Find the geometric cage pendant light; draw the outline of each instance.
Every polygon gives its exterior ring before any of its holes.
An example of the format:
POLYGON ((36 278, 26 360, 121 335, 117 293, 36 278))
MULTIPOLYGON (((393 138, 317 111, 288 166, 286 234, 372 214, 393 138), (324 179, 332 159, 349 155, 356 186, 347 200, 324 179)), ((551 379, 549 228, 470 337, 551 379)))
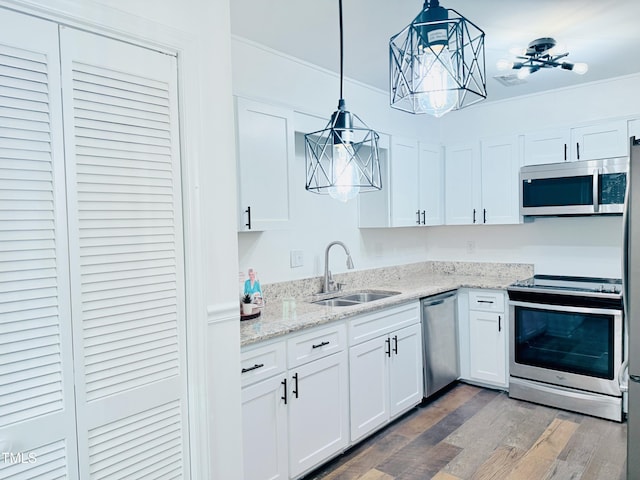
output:
POLYGON ((382 186, 378 147, 379 135, 367 127, 358 116, 346 110, 345 102, 343 98, 343 41, 342 0, 339 0, 340 48, 340 97, 338 103, 338 109, 334 111, 326 127, 322 130, 305 134, 306 190, 314 193, 325 194, 344 202, 356 197, 360 193, 381 190, 382 186))
POLYGON ((390 39, 390 103, 392 107, 415 114, 428 114, 439 117, 450 111, 459 109, 476 103, 486 98, 486 73, 485 69, 484 32, 474 24, 454 10, 441 7, 438 0, 425 0, 423 9, 408 26, 390 39))

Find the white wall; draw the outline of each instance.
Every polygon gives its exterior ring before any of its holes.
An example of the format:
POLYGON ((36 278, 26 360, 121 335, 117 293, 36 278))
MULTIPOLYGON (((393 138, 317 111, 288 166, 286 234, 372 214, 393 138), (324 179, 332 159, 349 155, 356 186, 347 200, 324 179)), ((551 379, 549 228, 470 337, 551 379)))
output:
MULTIPOLYGON (((498 226, 450 226, 390 229, 357 229, 357 202, 343 204, 326 197, 319 197, 304 190, 304 153, 298 140, 296 151, 293 222, 290 230, 238 234, 239 272, 255 267, 262 282, 267 283, 321 275, 324 267, 324 249, 331 240, 342 240, 350 247, 356 269, 360 269, 430 260, 494 261, 534 263, 537 273, 606 276, 620 277, 621 217, 547 218, 520 225, 498 226), (290 250, 303 250, 304 266, 296 268, 289 267, 290 250)), ((415 116, 390 109, 388 93, 354 82, 345 82, 345 96, 351 109, 373 128, 382 132, 450 144, 476 142, 481 138, 503 134, 518 134, 553 127, 569 126, 594 120, 640 114, 640 97, 634 95, 640 74, 608 81, 492 103, 483 103, 449 114, 438 120, 423 116, 415 116)), ((237 38, 232 38, 233 93, 291 106, 298 110, 328 117, 336 105, 337 78, 334 74, 237 38)), ((343 252, 332 250, 330 267, 333 272, 346 272, 343 252)), ((489 97, 493 88, 505 88, 489 80, 489 97)))

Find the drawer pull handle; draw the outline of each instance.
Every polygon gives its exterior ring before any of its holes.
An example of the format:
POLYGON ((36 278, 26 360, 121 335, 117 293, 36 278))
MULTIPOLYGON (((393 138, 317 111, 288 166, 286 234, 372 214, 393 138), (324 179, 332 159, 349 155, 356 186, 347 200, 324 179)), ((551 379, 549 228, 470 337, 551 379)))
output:
POLYGON ((499 314, 498 319, 498 331, 501 332, 501 317, 499 314))
POLYGON ((495 301, 487 300, 477 300, 478 303, 480 303, 493 304, 494 302, 495 301))
POLYGON ((385 354, 389 357, 391 357, 391 342, 390 338, 388 338, 385 340, 386 346, 385 354))
POLYGON ((264 364, 255 364, 254 366, 246 368, 242 368, 242 373, 245 373, 254 370, 264 367, 264 364))
POLYGON ((328 341, 324 341, 320 343, 312 345, 312 347, 313 349, 320 348, 324 346, 328 345, 331 343, 328 341))
POLYGON ((396 334, 393 338, 394 342, 393 352, 397 355, 398 353, 398 337, 396 334))

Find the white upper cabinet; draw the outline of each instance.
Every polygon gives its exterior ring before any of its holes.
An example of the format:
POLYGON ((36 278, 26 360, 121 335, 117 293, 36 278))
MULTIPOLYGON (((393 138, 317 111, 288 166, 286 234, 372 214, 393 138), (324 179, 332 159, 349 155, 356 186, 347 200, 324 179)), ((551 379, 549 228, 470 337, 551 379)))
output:
POLYGON ((479 150, 476 144, 452 146, 446 148, 445 170, 445 219, 447 225, 492 224, 511 224, 520 222, 519 211, 518 184, 520 161, 517 136, 506 136, 481 140, 479 150))
POLYGON ((444 187, 443 159, 439 145, 420 142, 415 139, 395 136, 388 140, 387 136, 381 135, 380 158, 383 188, 380 192, 368 193, 359 196, 359 228, 394 227, 401 227, 427 225, 440 225, 444 223, 444 187), (390 144, 390 148, 384 147, 390 144))
POLYGON ((292 177, 292 160, 295 155, 293 110, 237 97, 236 101, 237 113, 237 134, 239 231, 259 231, 286 228, 291 220, 291 210, 290 197, 293 186, 292 177))
POLYGON ((530 165, 557 163, 567 161, 588 160, 626 156, 628 152, 627 120, 615 120, 571 128, 560 128, 528 133, 524 135, 524 165, 530 165))
POLYGON ((628 145, 627 124, 626 120, 619 120, 576 128, 571 129, 571 142, 572 160, 588 160, 615 157, 622 157, 628 155, 628 145))
POLYGON ((529 133, 524 135, 524 165, 533 165, 563 162, 569 160, 569 154, 570 134, 569 129, 552 129, 529 133))
POLYGON ((419 208, 423 225, 444 225, 444 164, 441 146, 438 145, 419 142, 419 208))
POLYGON ((391 176, 390 181, 391 203, 391 226, 398 227, 419 225, 420 221, 419 216, 419 183, 418 179, 419 163, 419 150, 417 140, 394 136, 391 140, 391 176))
POLYGON ((515 135, 481 140, 481 186, 482 212, 477 223, 494 224, 513 224, 520 223, 519 206, 519 177, 520 159, 518 147, 518 139, 515 135))
POLYGON ((477 223, 480 200, 479 182, 480 178, 480 164, 478 160, 478 148, 474 145, 461 145, 457 146, 447 146, 445 156, 445 224, 450 225, 464 225, 477 223))

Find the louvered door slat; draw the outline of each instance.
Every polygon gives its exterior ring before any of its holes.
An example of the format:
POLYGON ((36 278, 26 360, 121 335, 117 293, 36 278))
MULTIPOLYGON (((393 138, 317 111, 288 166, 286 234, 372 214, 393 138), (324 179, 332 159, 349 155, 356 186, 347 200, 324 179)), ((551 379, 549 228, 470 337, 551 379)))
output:
MULTIPOLYGON (((90 98, 76 98, 75 103, 77 107, 76 110, 83 118, 90 118, 98 120, 104 114, 114 115, 118 116, 121 122, 127 122, 131 119, 131 123, 135 125, 142 121, 149 120, 153 122, 163 123, 169 128, 165 113, 131 108, 131 102, 124 102, 120 105, 112 103, 108 103, 106 99, 100 102, 94 101, 99 96, 91 94, 90 98)), ((86 97, 90 97, 87 93, 86 97)))
POLYGON ((123 349, 121 345, 117 351, 104 350, 100 352, 93 352, 91 356, 87 358, 85 364, 89 366, 96 364, 99 365, 103 362, 109 362, 115 359, 121 359, 136 358, 137 355, 142 355, 149 354, 153 352, 165 352, 170 351, 175 340, 175 335, 166 335, 162 338, 154 337, 149 343, 142 347, 136 344, 123 349), (146 347, 148 350, 143 349, 146 347))
POLYGON ((89 434, 89 452, 94 462, 91 469, 92 478, 115 478, 138 479, 154 478, 174 472, 180 479, 182 466, 181 453, 181 426, 176 421, 180 412, 179 402, 172 402, 96 429, 89 434), (158 438, 150 449, 137 442, 137 434, 139 430, 150 438, 154 437, 152 431, 165 428, 164 434, 158 438), (176 428, 166 428, 172 425, 176 428))
POLYGON ((65 443, 61 441, 46 445, 38 445, 36 449, 37 453, 32 462, 28 462, 30 457, 26 457, 24 462, 12 464, 4 461, 4 468, 0 468, 0 472, 4 475, 2 479, 21 480, 58 480, 68 478, 67 467, 64 461, 66 454, 65 443))
POLYGON ((157 116, 157 119, 152 119, 147 116, 144 118, 129 116, 125 116, 116 113, 111 109, 98 109, 80 108, 75 108, 77 120, 80 126, 89 126, 94 129, 98 125, 103 125, 109 131, 146 132, 146 134, 156 133, 160 135, 164 136, 168 126, 161 115, 157 116))
POLYGON ((35 121, 32 119, 27 119, 15 118, 16 114, 12 117, 0 115, 0 128, 7 130, 13 128, 29 131, 44 132, 48 132, 48 123, 44 121, 35 121))
POLYGON ((73 137, 67 139, 67 183, 73 186, 68 196, 70 233, 72 291, 79 294, 72 299, 77 359, 77 388, 80 449, 87 448, 88 464, 79 466, 89 479, 143 479, 186 474, 185 456, 184 289, 182 262, 179 162, 176 115, 175 58, 69 29, 61 29, 62 67, 68 81, 63 86, 65 121, 72 126, 73 137), (171 434, 144 436, 144 421, 159 416, 172 424, 171 434), (99 432, 118 432, 117 448, 99 432), (104 60, 90 53, 96 50, 105 51, 104 60), (168 411, 162 405, 173 405, 168 411))

